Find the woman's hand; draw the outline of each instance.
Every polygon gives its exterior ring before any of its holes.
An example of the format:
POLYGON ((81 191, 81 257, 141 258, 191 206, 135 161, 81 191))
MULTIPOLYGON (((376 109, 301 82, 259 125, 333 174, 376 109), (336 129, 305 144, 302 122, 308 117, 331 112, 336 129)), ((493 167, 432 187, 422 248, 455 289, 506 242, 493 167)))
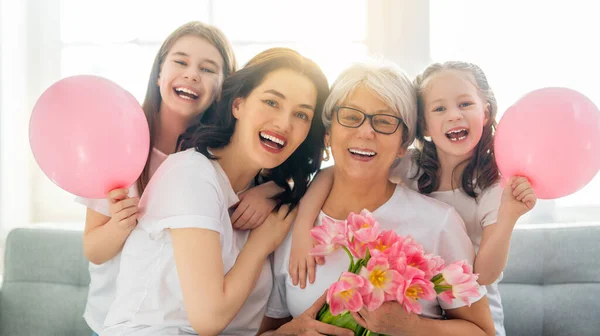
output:
POLYGON ((289 205, 286 204, 281 206, 277 212, 272 212, 263 223, 263 224, 251 231, 247 243, 254 243, 258 247, 268 249, 264 252, 268 254, 275 250, 287 235, 294 220, 297 214, 297 207, 293 210, 289 212, 289 205))
POLYGON ((287 336, 304 336, 327 335, 354 336, 354 332, 348 329, 343 328, 327 324, 316 320, 316 316, 322 307, 326 302, 326 291, 317 301, 303 313, 295 318, 291 321, 285 324, 275 331, 272 335, 287 336))
POLYGON ((351 313, 356 322, 364 328, 377 333, 389 335, 394 335, 408 333, 414 326, 415 320, 418 319, 418 315, 414 314, 406 313, 402 305, 395 301, 384 302, 384 304, 375 310, 369 311, 363 307, 358 313, 351 313))

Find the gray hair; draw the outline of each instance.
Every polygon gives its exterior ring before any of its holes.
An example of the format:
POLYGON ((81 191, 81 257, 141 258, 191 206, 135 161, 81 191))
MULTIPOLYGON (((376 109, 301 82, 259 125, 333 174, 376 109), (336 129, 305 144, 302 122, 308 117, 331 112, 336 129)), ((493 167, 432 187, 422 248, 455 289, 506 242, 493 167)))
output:
POLYGON ((354 64, 342 72, 333 84, 329 95, 325 103, 323 111, 323 122, 327 130, 331 127, 335 107, 346 99, 357 87, 362 86, 370 90, 385 102, 402 121, 403 132, 402 147, 406 148, 414 141, 417 124, 417 102, 416 91, 412 82, 404 71, 391 62, 381 61, 373 61, 354 64))

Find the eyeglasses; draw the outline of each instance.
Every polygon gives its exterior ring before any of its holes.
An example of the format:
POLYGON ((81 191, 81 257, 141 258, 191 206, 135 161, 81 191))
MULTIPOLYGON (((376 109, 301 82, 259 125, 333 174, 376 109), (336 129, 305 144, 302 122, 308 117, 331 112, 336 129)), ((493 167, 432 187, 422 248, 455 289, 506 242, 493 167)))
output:
POLYGON ((376 132, 389 135, 395 133, 402 121, 400 118, 392 115, 384 114, 379 114, 369 115, 357 109, 344 106, 336 106, 334 109, 337 115, 337 120, 340 125, 350 128, 358 128, 364 123, 366 119, 369 119, 372 127, 376 132))

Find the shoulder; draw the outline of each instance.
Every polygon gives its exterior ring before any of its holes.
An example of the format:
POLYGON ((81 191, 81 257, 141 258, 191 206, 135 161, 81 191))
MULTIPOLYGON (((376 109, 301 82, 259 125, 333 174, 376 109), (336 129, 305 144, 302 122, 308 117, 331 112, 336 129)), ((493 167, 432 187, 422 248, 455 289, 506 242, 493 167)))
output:
POLYGON ((213 190, 218 194, 222 194, 220 183, 221 178, 215 166, 217 164, 193 149, 191 149, 169 155, 165 160, 158 168, 152 177, 144 192, 143 198, 173 198, 175 199, 195 197, 205 194, 214 195, 213 190))
POLYGON ((441 215, 445 215, 453 212, 454 208, 450 205, 429 196, 420 193, 405 186, 399 185, 396 188, 395 192, 398 196, 398 202, 405 202, 417 210, 426 210, 422 212, 422 216, 434 216, 438 217, 441 215))
POLYGON ((411 210, 419 215, 419 221, 426 223, 430 223, 431 227, 430 228, 436 231, 443 231, 459 229, 466 230, 464 222, 461 217, 453 206, 429 196, 421 194, 404 186, 398 186, 395 192, 402 193, 404 200, 411 210))
POLYGON ((478 201, 485 201, 494 200, 499 202, 504 188, 499 180, 493 184, 482 191, 479 192, 478 201))
POLYGON ((177 172, 194 171, 199 172, 196 170, 205 171, 216 175, 216 170, 212 161, 202 154, 193 149, 189 149, 184 151, 175 153, 168 156, 157 170, 155 175, 172 173, 173 171, 177 172))

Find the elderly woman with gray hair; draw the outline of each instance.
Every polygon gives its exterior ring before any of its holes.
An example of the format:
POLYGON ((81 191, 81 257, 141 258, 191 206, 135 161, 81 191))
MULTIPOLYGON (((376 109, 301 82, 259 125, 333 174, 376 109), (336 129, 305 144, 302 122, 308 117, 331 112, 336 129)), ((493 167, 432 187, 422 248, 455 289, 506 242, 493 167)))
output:
MULTIPOLYGON (((346 219, 350 212, 358 213, 364 209, 370 210, 383 229, 393 230, 400 235, 410 235, 430 253, 441 256, 447 264, 460 260, 473 264, 474 251, 461 218, 452 207, 389 181, 389 171, 396 158, 402 157, 414 139, 417 121, 416 94, 412 83, 402 70, 391 64, 355 64, 342 73, 333 85, 323 111, 323 119, 327 129, 326 146, 330 148, 334 159, 332 188, 315 223, 319 225, 325 217, 337 220, 346 219)), ((288 271, 291 243, 291 234, 274 253, 275 288, 271 296, 261 331, 274 335, 354 335, 348 330, 315 321, 315 316, 325 301, 324 291, 349 267, 348 256, 341 249, 328 256, 326 265, 316 267, 316 281, 303 288, 293 285, 288 271)), ((484 288, 480 288, 480 297, 472 300, 470 307, 458 299, 450 304, 440 301, 421 301, 422 315, 407 314, 398 302, 387 302, 374 311, 361 310, 356 318, 371 331, 391 335, 494 335, 494 327, 484 288)))

